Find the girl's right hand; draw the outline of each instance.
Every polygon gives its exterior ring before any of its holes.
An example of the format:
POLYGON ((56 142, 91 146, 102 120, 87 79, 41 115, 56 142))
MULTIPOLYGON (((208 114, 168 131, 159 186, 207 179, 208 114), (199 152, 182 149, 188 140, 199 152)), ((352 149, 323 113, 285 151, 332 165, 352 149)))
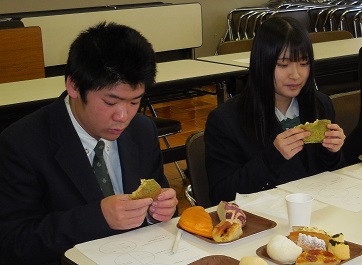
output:
POLYGON ((303 143, 302 139, 311 135, 311 133, 300 128, 291 128, 279 134, 278 134, 273 143, 276 148, 283 156, 286 160, 288 160, 292 158, 292 157, 303 149, 304 141, 303 143))

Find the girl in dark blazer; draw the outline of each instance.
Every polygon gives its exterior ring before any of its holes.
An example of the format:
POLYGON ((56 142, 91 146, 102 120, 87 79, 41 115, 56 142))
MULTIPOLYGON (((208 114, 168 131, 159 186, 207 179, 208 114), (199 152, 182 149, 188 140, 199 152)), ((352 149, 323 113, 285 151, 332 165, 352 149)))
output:
POLYGON ((272 188, 280 184, 329 170, 334 170, 344 166, 344 160, 340 150, 345 138, 343 131, 338 125, 333 123, 335 114, 332 103, 327 96, 317 91, 315 86, 313 73, 314 61, 312 45, 307 32, 303 25, 291 18, 283 18, 273 17, 264 22, 259 28, 255 37, 251 53, 248 81, 246 86, 239 95, 227 101, 209 114, 205 129, 206 159, 206 165, 210 188, 210 198, 213 204, 217 204, 222 200, 230 201, 235 199, 236 193, 250 193, 272 188), (313 122, 317 119, 329 119, 333 122, 327 126, 331 131, 325 133, 325 138, 321 144, 304 144, 302 139, 310 135, 310 133, 294 126, 307 122, 313 122))

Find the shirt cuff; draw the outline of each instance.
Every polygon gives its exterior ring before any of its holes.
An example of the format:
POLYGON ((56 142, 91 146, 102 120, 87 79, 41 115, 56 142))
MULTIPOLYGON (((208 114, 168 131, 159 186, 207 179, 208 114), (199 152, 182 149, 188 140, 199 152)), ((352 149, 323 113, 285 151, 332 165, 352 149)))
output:
POLYGON ((147 222, 147 223, 151 225, 152 224, 158 223, 159 221, 155 219, 147 212, 146 218, 147 222))

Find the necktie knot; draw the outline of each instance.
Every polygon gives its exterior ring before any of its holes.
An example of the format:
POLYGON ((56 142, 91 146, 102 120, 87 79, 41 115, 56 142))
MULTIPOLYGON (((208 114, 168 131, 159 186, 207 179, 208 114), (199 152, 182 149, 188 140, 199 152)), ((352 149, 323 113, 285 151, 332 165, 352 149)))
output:
POLYGON ((105 145, 104 141, 100 140, 100 142, 99 140, 95 148, 94 149, 96 156, 101 157, 103 157, 103 152, 105 145))

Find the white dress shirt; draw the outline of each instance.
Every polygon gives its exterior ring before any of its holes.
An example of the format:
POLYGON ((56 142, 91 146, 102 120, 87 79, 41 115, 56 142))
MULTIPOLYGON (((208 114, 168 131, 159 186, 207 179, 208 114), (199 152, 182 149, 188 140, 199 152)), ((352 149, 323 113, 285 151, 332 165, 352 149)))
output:
MULTIPOLYGON (((120 160, 118 150, 117 141, 109 141, 105 139, 99 139, 105 142, 104 154, 104 158, 109 174, 113 187, 115 194, 123 194, 122 174, 120 160)), ((80 125, 75 118, 71 110, 69 102, 69 94, 64 100, 71 120, 74 127, 80 139, 91 165, 92 165, 94 156, 95 154, 94 149, 98 142, 98 141, 89 135, 80 125)))
POLYGON ((275 108, 275 113, 277 117, 280 122, 287 119, 287 118, 292 119, 299 117, 299 107, 298 102, 296 98, 293 98, 289 106, 285 115, 276 107, 275 108))

